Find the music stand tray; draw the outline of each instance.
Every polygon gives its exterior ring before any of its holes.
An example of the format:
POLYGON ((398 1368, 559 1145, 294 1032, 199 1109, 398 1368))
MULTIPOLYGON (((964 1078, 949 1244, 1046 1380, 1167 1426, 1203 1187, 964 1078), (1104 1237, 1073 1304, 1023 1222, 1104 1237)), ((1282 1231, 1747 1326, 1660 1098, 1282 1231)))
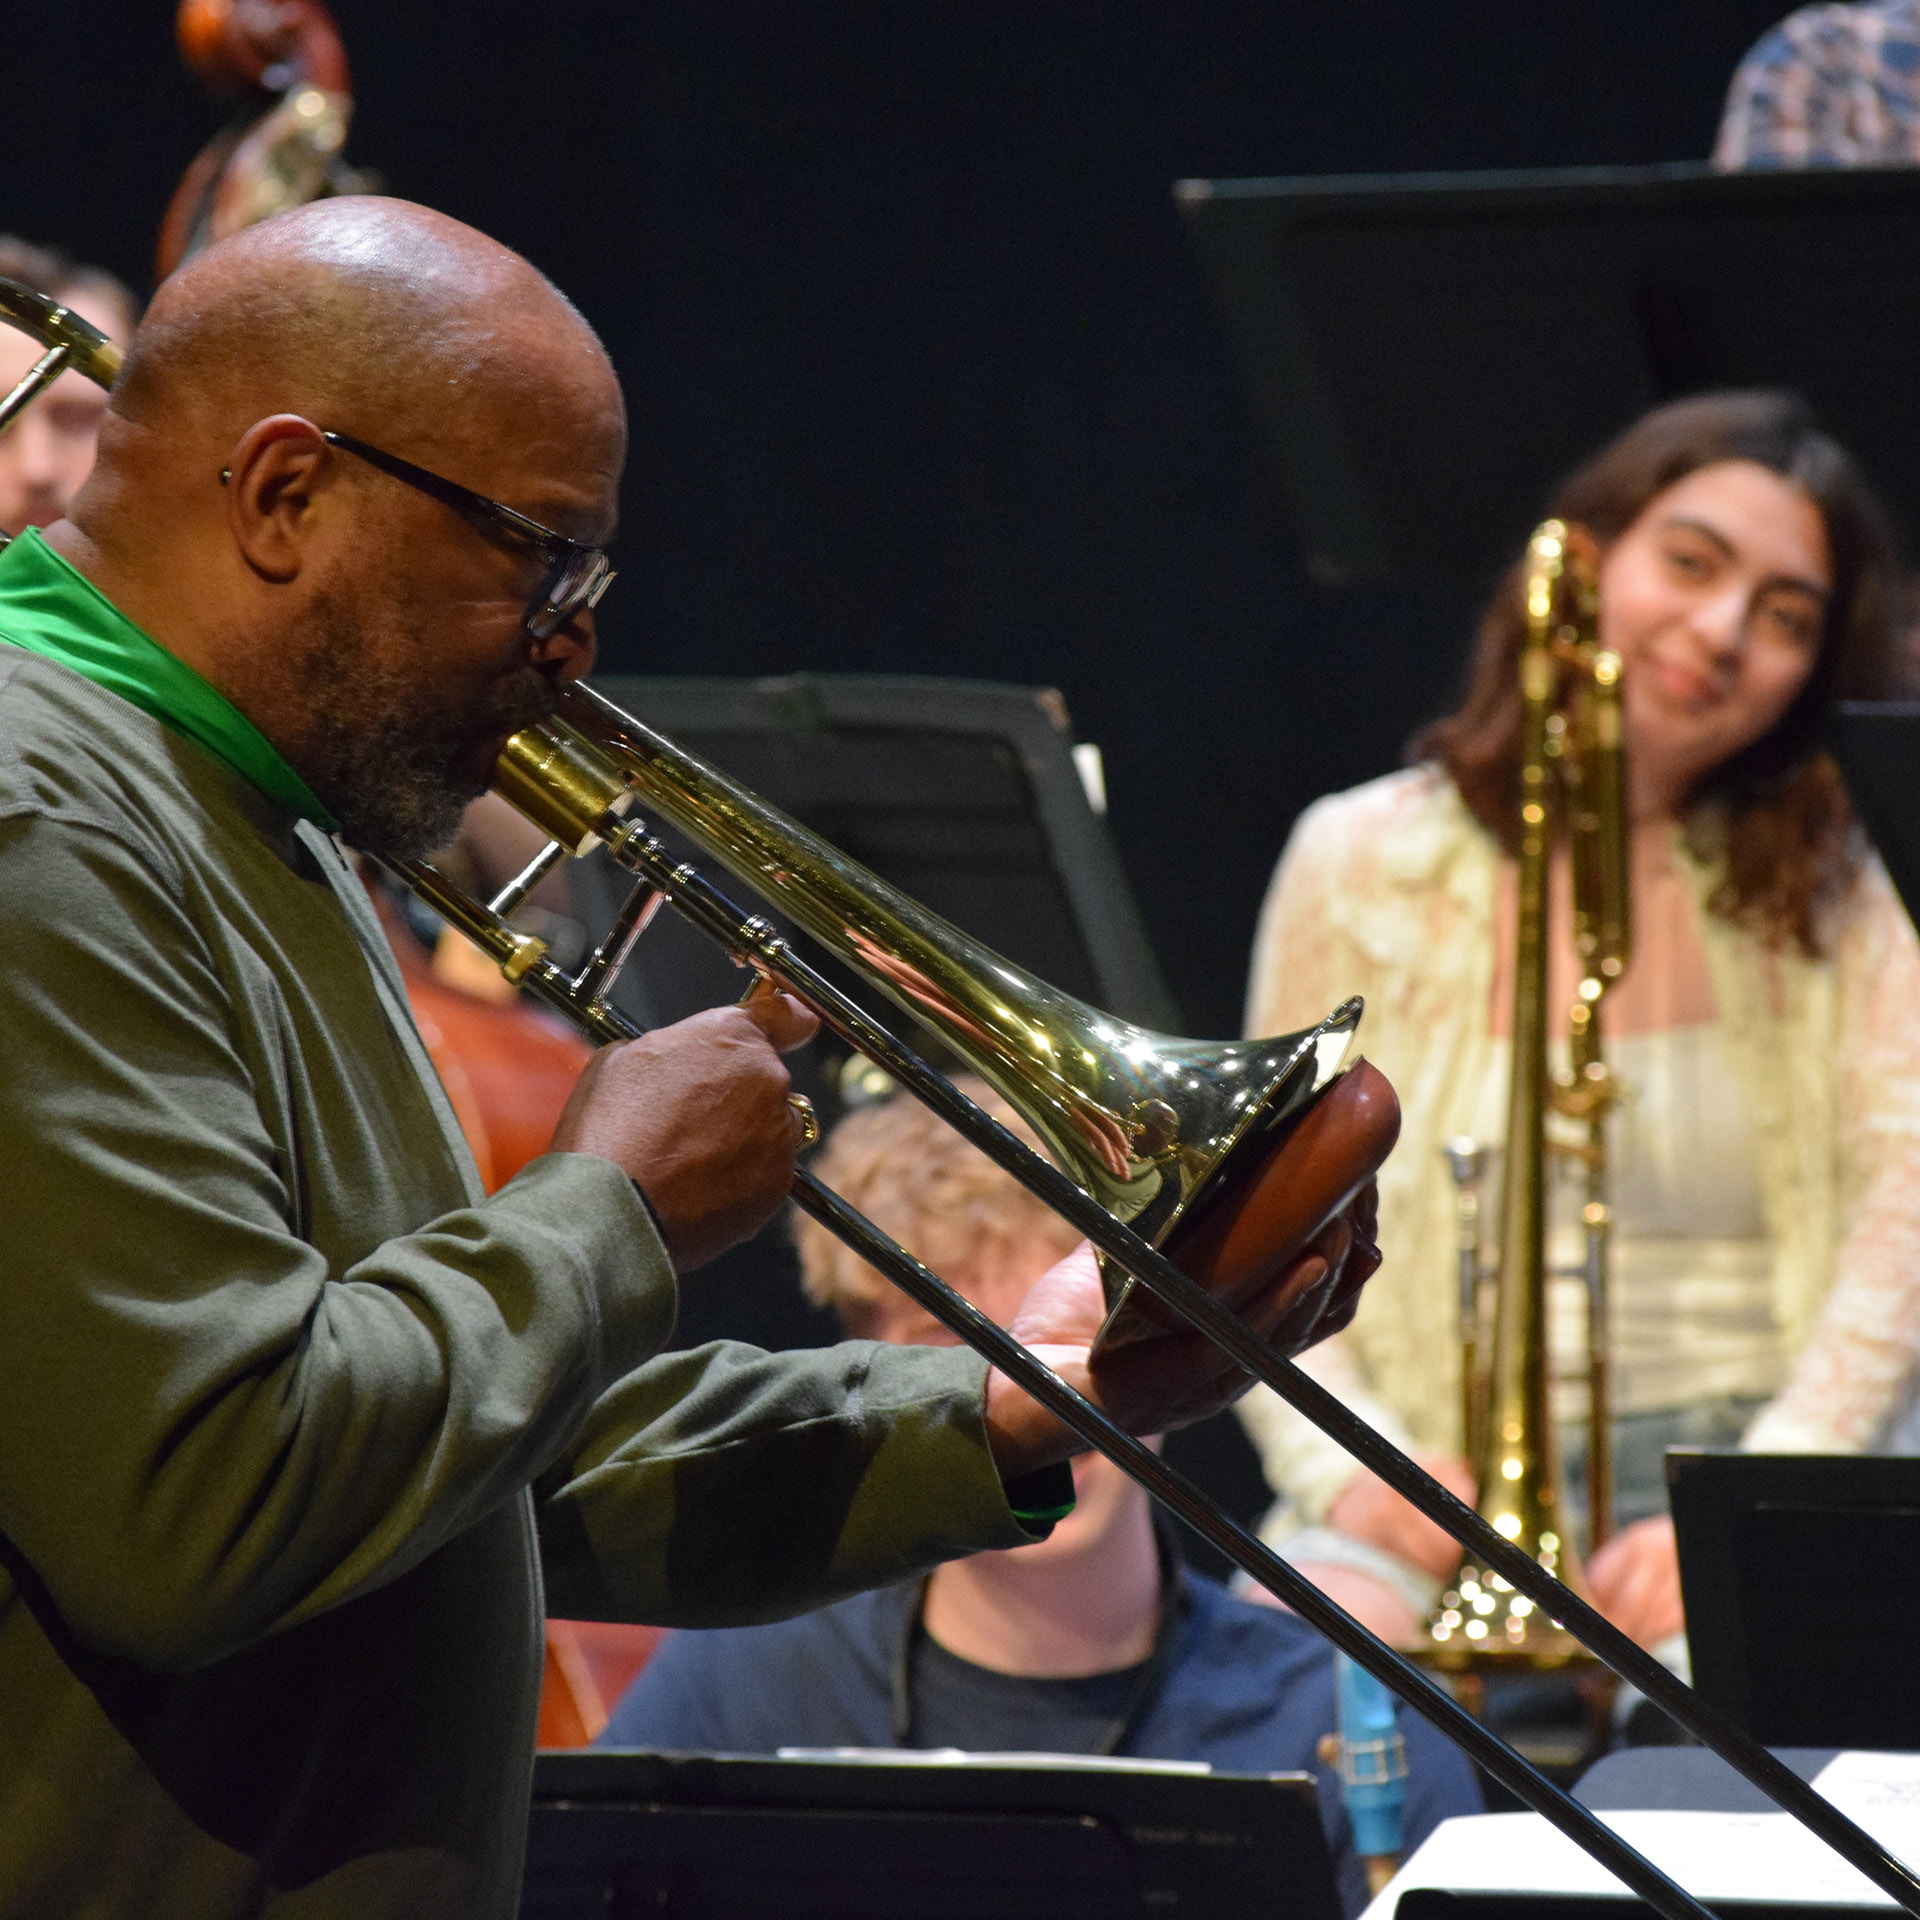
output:
POLYGON ((537 1756, 522 1920, 660 1920, 852 1920, 895 1915, 921 1920, 1085 1920, 1145 1912, 1185 1920, 1242 1920, 1255 1914, 1339 1920, 1340 1907, 1313 1780, 1306 1774, 1246 1775, 1168 1763, 987 1756, 763 1757, 588 1751, 537 1756))

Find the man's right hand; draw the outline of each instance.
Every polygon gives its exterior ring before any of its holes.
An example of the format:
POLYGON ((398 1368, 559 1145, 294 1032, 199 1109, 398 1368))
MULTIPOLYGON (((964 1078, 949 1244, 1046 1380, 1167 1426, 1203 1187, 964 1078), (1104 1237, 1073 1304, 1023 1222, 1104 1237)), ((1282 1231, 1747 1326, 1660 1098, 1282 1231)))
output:
POLYGON ((801 1135, 798 1115, 789 1103, 790 1077, 779 1056, 802 1045, 816 1033, 819 1021, 803 1004, 780 992, 762 992, 743 1004, 713 1010, 599 1051, 583 1073, 556 1126, 551 1150, 595 1154, 621 1165, 647 1197, 678 1271, 688 1272, 751 1236, 787 1197, 801 1135))
MULTIPOLYGON (((1085 1242, 1034 1281, 1007 1329, 1124 1429, 1136 1434, 1165 1433, 1207 1417, 1241 1397, 1253 1381, 1208 1335, 1189 1327, 1101 1350, 1096 1343, 1108 1310, 1093 1250, 1085 1242)), ((1332 1314, 1342 1324, 1360 1284, 1379 1264, 1371 1236, 1377 1198, 1370 1180, 1257 1295, 1236 1305, 1236 1315, 1259 1339, 1296 1352, 1332 1314)), ((989 1444, 1004 1477, 1009 1480, 1081 1451, 1080 1443, 1054 1415, 996 1370, 989 1376, 986 1413, 989 1444)))

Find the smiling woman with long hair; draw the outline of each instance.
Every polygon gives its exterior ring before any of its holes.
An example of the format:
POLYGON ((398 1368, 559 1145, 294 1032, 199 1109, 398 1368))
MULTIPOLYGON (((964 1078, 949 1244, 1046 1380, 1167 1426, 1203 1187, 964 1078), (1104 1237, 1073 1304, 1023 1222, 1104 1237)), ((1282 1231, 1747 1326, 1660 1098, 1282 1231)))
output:
MULTIPOLYGON (((1607 1003, 1608 1050, 1625 1090, 1613 1122, 1617 1535, 1587 1569, 1598 1599, 1630 1633, 1655 1644, 1681 1625, 1660 1458, 1668 1444, 1740 1444, 1760 1450, 1851 1451, 1882 1444, 1904 1411, 1920 1351, 1920 944, 1861 832, 1819 733, 1833 700, 1901 691, 1898 563, 1880 509, 1850 460, 1789 394, 1727 392, 1649 413, 1560 487, 1550 511, 1587 526, 1601 544, 1601 638, 1623 656, 1636 956, 1607 1003)), ((1365 994, 1367 1054, 1395 1081, 1406 1115, 1400 1145, 1381 1177, 1382 1267, 1349 1330, 1315 1367, 1347 1397, 1383 1416, 1445 1477, 1461 1486, 1454 1191, 1442 1150, 1451 1139, 1500 1140, 1511 1015, 1520 729, 1517 663, 1523 623, 1517 564, 1485 613, 1464 702, 1414 740, 1408 770, 1319 803, 1295 827, 1263 911, 1248 999, 1251 1032, 1285 1032, 1333 996, 1365 994)), ((1292 1558, 1387 1633, 1406 1638, 1456 1549, 1269 1394, 1245 1406, 1280 1503, 1269 1530, 1292 1558)), ((1569 1007, 1575 980, 1562 848, 1551 923, 1551 1008, 1569 1007)))

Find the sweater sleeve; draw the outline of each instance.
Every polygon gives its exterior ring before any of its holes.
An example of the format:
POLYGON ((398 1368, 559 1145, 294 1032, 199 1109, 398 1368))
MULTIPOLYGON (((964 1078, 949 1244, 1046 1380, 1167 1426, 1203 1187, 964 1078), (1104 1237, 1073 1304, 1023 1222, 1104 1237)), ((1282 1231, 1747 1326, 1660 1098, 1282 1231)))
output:
POLYGON ((1920 942, 1878 861, 1864 871, 1836 949, 1835 1145, 1840 1233, 1833 1283, 1782 1390, 1756 1418, 1742 1444, 1753 1451, 1856 1451, 1871 1446, 1912 1385, 1920 1355, 1920 942))
MULTIPOLYGON (((1259 918, 1249 973, 1245 1028, 1250 1038, 1297 1030, 1318 1020, 1352 990, 1336 937, 1333 892, 1344 870, 1338 799, 1308 808, 1292 832, 1270 883, 1259 918)), ((1281 1537, 1295 1524, 1319 1525, 1333 1501, 1360 1469, 1350 1455, 1269 1388, 1256 1386, 1235 1408, 1260 1456, 1266 1481, 1282 1503, 1271 1520, 1281 1537)), ((1337 1334, 1296 1361, 1378 1426, 1385 1410, 1365 1399, 1349 1345, 1337 1334)), ((1399 1424, 1386 1420, 1397 1439, 1399 1424)))
POLYGON ((1340 985, 1333 894, 1342 870, 1339 796, 1310 807, 1297 822, 1273 874, 1258 919, 1249 970, 1245 1023, 1248 1037, 1262 1037, 1294 1031, 1317 1022, 1352 990, 1340 985))
POLYGON ((576 1434, 596 1396, 666 1338, 674 1307, 673 1272, 643 1208, 619 1168, 588 1156, 548 1155, 487 1202, 451 1211, 336 1267, 301 1234, 304 1172, 269 1132, 223 975, 161 863, 95 828, 30 814, 0 821, 0 1084, 0 1234, 10 1272, 0 1296, 0 1530, 23 1574, 83 1641, 159 1669, 199 1666, 395 1578, 527 1484, 576 1434))
POLYGON ((967 1552, 1025 1545, 1049 1531, 1016 1518, 988 1451, 984 1428, 985 1362, 969 1350, 850 1342, 829 1348, 773 1354, 726 1342, 662 1356, 625 1379, 596 1405, 565 1475, 540 1488, 540 1525, 550 1604, 556 1615, 688 1626, 732 1626, 782 1618, 864 1589, 893 1584, 967 1552))

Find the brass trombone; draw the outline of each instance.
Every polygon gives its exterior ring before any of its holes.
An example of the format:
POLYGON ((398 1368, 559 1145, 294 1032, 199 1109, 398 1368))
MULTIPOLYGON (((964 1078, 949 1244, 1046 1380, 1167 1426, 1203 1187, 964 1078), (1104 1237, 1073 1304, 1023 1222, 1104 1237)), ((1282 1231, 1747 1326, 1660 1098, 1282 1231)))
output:
MULTIPOLYGON (((1910 1912, 1920 1916, 1920 1878, 1235 1317, 1171 1257, 1185 1224, 1199 1241, 1212 1229, 1206 1208, 1245 1200, 1236 1147, 1270 1166, 1273 1146, 1367 1084, 1348 1059, 1359 1003, 1349 1001, 1308 1032, 1247 1047, 1166 1040, 1101 1015, 1014 968, 585 686, 564 692, 556 715, 515 735, 500 758, 494 787, 547 833, 552 844, 490 902, 473 899, 423 862, 397 866, 397 877, 496 960, 506 976, 600 1042, 637 1031, 605 998, 616 972, 662 902, 699 924, 743 964, 811 1005, 829 1029, 874 1061, 1083 1233, 1105 1260, 1121 1338, 1136 1304, 1201 1330, 1253 1377, 1267 1383, 1802 1822, 1910 1912), (1073 1177, 1016 1139, 809 964, 765 916, 744 911, 650 832, 642 807, 729 869, 1001 1087, 1072 1170, 1073 1177), (636 888, 598 949, 571 974, 508 918, 545 872, 596 847, 634 879, 636 888)), ((1429 1720, 1663 1915, 1705 1920, 1705 1908, 1463 1710, 1444 1689, 1394 1652, 845 1202, 801 1169, 793 1198, 982 1355, 1429 1720)), ((25 290, 0 282, 0 315, 52 346, 83 323, 25 290)), ((74 364, 110 379, 98 335, 74 364)))
MULTIPOLYGON (((1527 628, 1517 666, 1522 709, 1514 990, 1507 1128, 1497 1221, 1498 1255, 1489 1285, 1480 1265, 1477 1200, 1486 1156, 1466 1140, 1445 1149, 1461 1192, 1460 1267, 1464 1438, 1479 1491, 1478 1512, 1499 1534, 1572 1586, 1581 1586, 1580 1567, 1565 1509, 1554 1427, 1548 1329, 1549 1207, 1555 1158, 1578 1165, 1582 1183, 1588 1408, 1587 1486, 1591 1544, 1600 1545, 1610 1532, 1612 1493, 1609 1279, 1608 1119, 1618 1094, 1602 1047, 1601 1004, 1631 959, 1631 937, 1620 657, 1598 641, 1598 550, 1587 531, 1554 518, 1534 530, 1521 579, 1527 628), (1569 1067, 1560 1075, 1549 1071, 1549 869, 1562 822, 1570 853, 1574 947, 1582 969, 1569 1017, 1569 1067), (1578 1144, 1549 1138, 1550 1113, 1582 1129, 1578 1144)), ((1445 1671, 1564 1667, 1588 1658, 1582 1644, 1497 1573, 1469 1557, 1433 1612, 1418 1658, 1445 1671)))

